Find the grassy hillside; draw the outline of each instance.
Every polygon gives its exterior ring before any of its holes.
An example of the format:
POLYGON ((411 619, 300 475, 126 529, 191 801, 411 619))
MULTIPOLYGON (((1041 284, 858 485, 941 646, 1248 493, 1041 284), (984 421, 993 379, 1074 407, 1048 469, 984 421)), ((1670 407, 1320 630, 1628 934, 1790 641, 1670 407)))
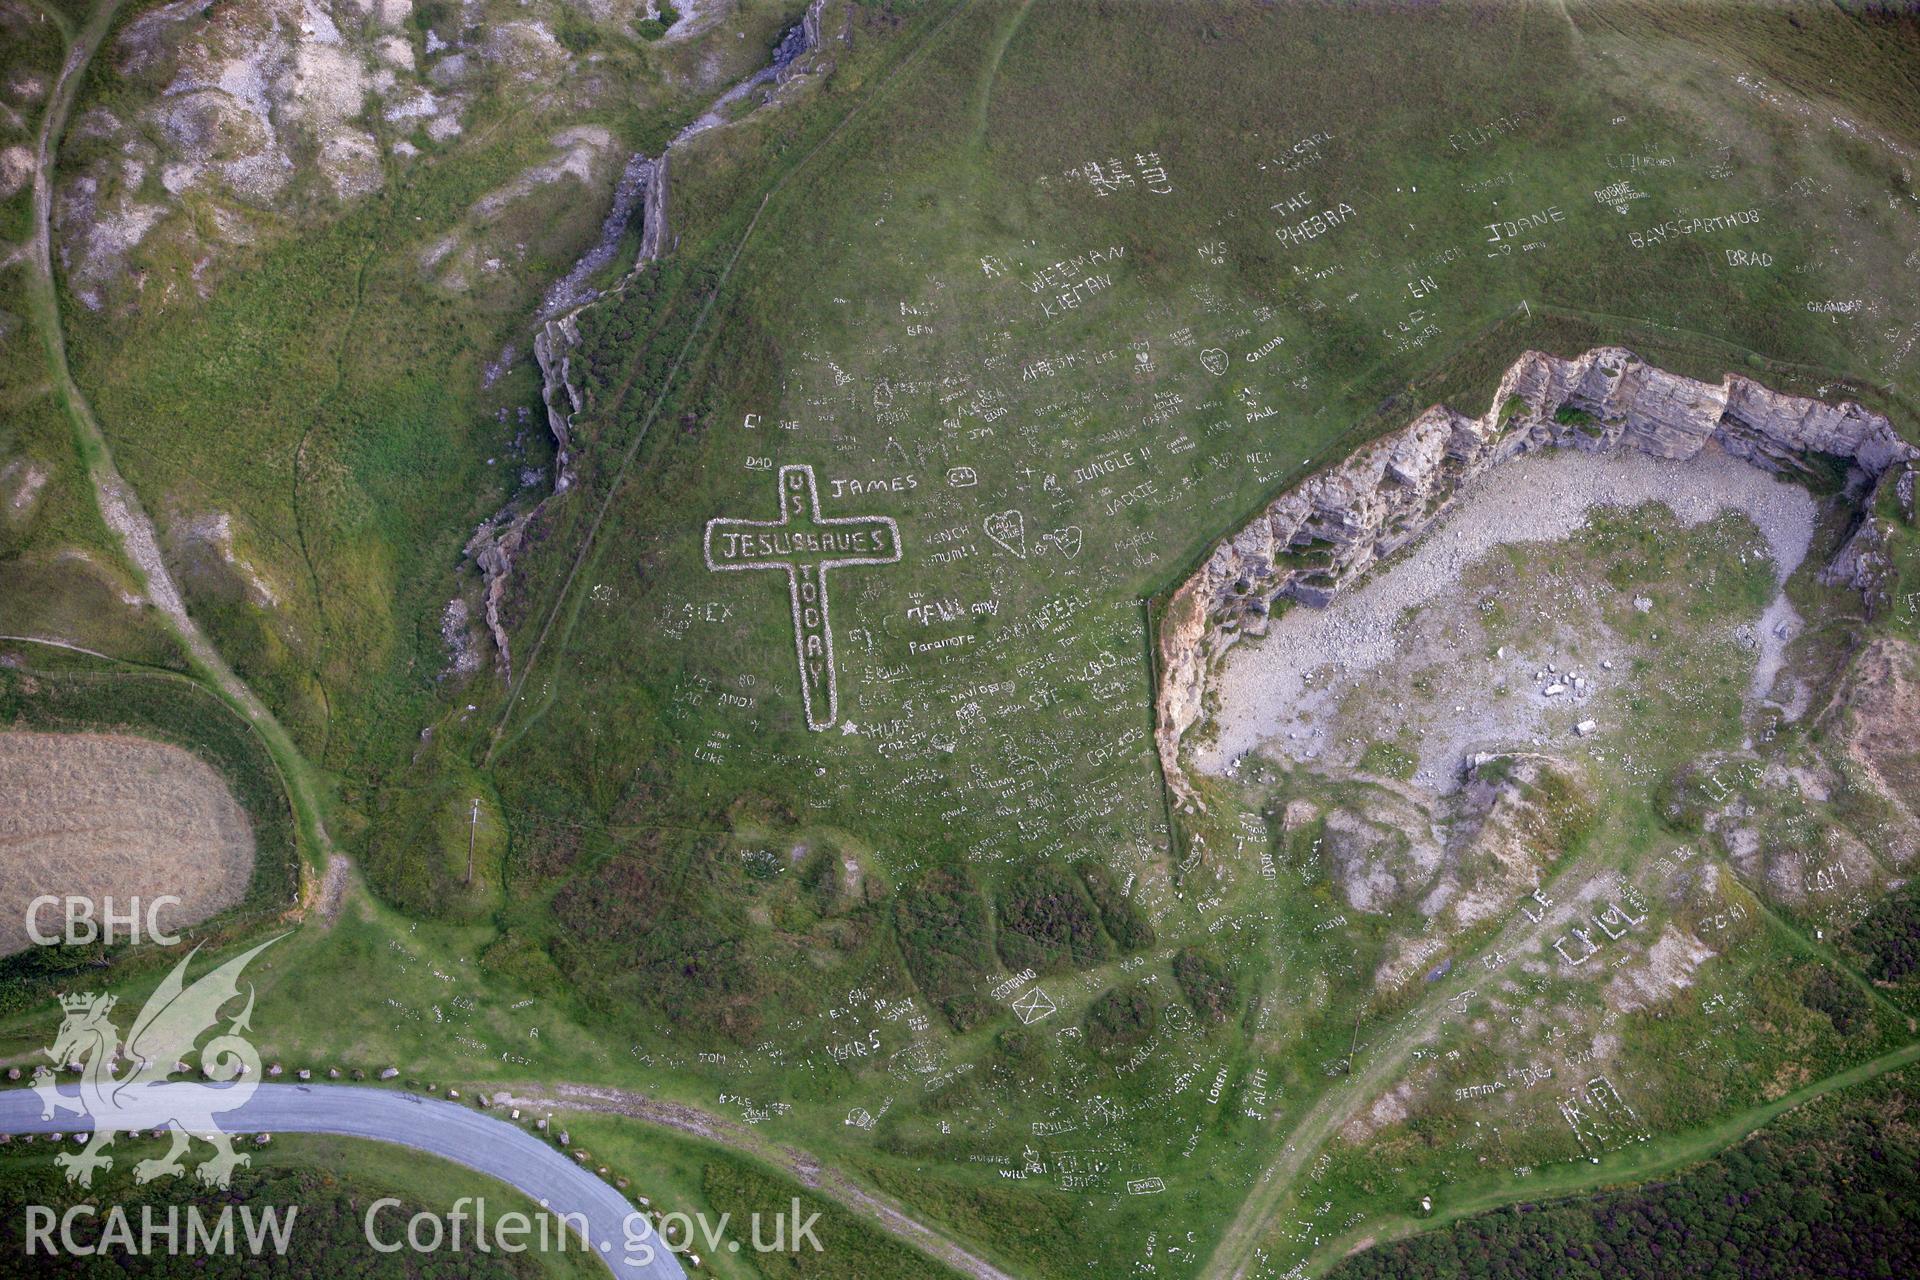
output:
MULTIPOLYGON (((531 370, 484 374, 603 212, 613 172, 514 224, 515 270, 462 293, 422 257, 502 183, 553 154, 555 132, 587 120, 644 149, 693 90, 587 112, 483 101, 457 154, 421 158, 365 204, 266 242, 182 313, 74 313, 75 360, 131 480, 182 528, 222 512, 273 604, 203 538, 176 545, 197 615, 343 788, 342 835, 379 903, 355 897, 331 935, 308 930, 261 993, 263 1037, 289 1058, 479 1083, 559 1079, 617 1084, 716 1111, 845 1165, 1020 1276, 1275 1274, 1324 1265, 1435 1184, 1477 1204, 1645 1173, 1641 1141, 1597 1142, 1557 1108, 1607 1060, 1647 1142, 1686 1151, 1841 1071, 1887 1070, 1913 1032, 1893 1003, 1833 943, 1905 867, 1894 807, 1874 808, 1837 724, 1744 721, 1738 628, 1764 583, 1748 528, 1600 523, 1562 546, 1483 569, 1511 601, 1557 602, 1596 582, 1661 596, 1603 615, 1647 648, 1634 725, 1579 781, 1538 784, 1555 817, 1531 850, 1564 901, 1641 893, 1653 929, 1572 978, 1550 966, 1486 978, 1517 904, 1392 985, 1376 975, 1423 944, 1431 917, 1411 894, 1362 910, 1335 873, 1451 817, 1407 799, 1410 743, 1382 732, 1363 780, 1278 771, 1218 786, 1206 817, 1174 818, 1151 746, 1150 601, 1275 492, 1441 399, 1477 415, 1515 354, 1622 342, 1667 369, 1873 403, 1912 438, 1919 257, 1910 19, 1877 11, 1588 5, 922 4, 828 3, 815 70, 780 101, 674 150, 670 253, 581 317, 572 488, 540 508, 504 598, 514 670, 448 674, 440 610, 475 581, 459 560, 467 535, 548 459, 531 370), (849 519, 892 520, 903 556, 792 583, 723 539, 786 512, 789 533, 846 538, 849 519), (1653 940, 1738 906, 1742 928, 1664 997, 1628 1010, 1605 981, 1651 969, 1653 940), (1738 790, 1765 839, 1759 885, 1702 827, 1704 775, 1738 790), (1831 830, 1862 875, 1832 900, 1789 899, 1790 853, 1831 830), (1719 898, 1687 900, 1673 867, 1709 864, 1719 898), (1378 844, 1340 846, 1337 810, 1370 816, 1378 844)), ((1793 659, 1830 694, 1865 641, 1912 637, 1911 613, 1869 618, 1807 566, 1789 587, 1812 637, 1793 659)), ((608 73, 668 84, 665 52, 625 49, 608 73)), ((1837 548, 1852 516, 1825 491, 1814 560, 1837 548)), ((792 16, 758 8, 717 43, 752 46, 792 16)), ((1381 695, 1417 705, 1440 675, 1411 670, 1381 695)), ((1886 512, 1891 561, 1908 570, 1912 529, 1886 512)), ((57 535, 82 540, 85 503, 69 494, 57 535)))

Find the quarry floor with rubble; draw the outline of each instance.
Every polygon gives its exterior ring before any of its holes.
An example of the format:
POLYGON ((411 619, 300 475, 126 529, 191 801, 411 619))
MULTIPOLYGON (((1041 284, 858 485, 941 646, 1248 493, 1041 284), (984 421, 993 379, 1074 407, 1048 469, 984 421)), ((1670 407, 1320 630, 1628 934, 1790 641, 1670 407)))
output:
POLYGON ((1231 649, 1218 680, 1217 736, 1194 754, 1201 770, 1231 776, 1246 766, 1247 753, 1401 779, 1432 795, 1454 790, 1475 756, 1517 749, 1605 752, 1636 715, 1643 685, 1661 679, 1662 668, 1706 657, 1717 675, 1740 674, 1752 709, 1769 702, 1792 719, 1806 710, 1806 683, 1781 671, 1802 622, 1782 586, 1805 560, 1819 513, 1808 491, 1716 451, 1685 462, 1568 451, 1529 457, 1489 475, 1457 510, 1404 554, 1322 609, 1295 607, 1274 619, 1267 635, 1231 649), (1706 567, 1706 579, 1624 586, 1616 562, 1634 531, 1658 548, 1683 551, 1688 568, 1706 567), (1701 626, 1694 588, 1705 596, 1765 592, 1759 605, 1701 626))
POLYGON ((1263 1029, 1274 1041, 1355 1005, 1370 1012, 1319 1043, 1324 1074, 1343 1083, 1298 1119, 1294 1134, 1327 1142, 1309 1168, 1288 1147, 1274 1157, 1273 1180, 1295 1185, 1259 1202, 1280 1223, 1268 1239, 1300 1256, 1330 1257, 1367 1240, 1367 1204, 1386 1197, 1432 1205, 1466 1160, 1476 1184, 1550 1187, 1603 1160, 1658 1166, 1662 1137, 1714 1114, 1765 1107, 1816 1083, 1803 1064, 1821 1053, 1861 1063, 1899 1043, 1912 1021, 1871 981, 1818 968, 1830 939, 1856 935, 1920 857, 1920 827, 1900 796, 1912 768, 1915 648, 1891 637, 1860 646, 1861 598, 1823 573, 1863 516, 1860 479, 1784 478, 1711 449, 1686 462, 1567 449, 1526 456, 1487 474, 1427 533, 1317 608, 1283 601, 1262 635, 1239 642, 1215 671, 1203 728, 1186 749, 1209 802, 1193 861, 1225 888, 1269 902, 1278 927, 1277 994, 1291 1009, 1263 1029))

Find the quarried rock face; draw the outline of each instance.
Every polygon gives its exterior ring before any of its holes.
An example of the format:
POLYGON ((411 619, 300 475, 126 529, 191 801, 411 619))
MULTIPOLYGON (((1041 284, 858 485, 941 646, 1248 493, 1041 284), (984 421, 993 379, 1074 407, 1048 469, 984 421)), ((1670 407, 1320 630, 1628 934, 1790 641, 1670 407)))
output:
POLYGON ((536 332, 532 348, 542 373, 542 398, 547 414, 549 428, 556 446, 554 493, 564 492, 572 483, 571 448, 571 419, 583 407, 581 397, 571 378, 569 353, 579 340, 576 310, 555 319, 545 321, 536 332))
POLYGON ((1487 413, 1471 419, 1445 406, 1431 407, 1400 431, 1376 441, 1283 494, 1217 546, 1205 563, 1175 592, 1160 627, 1156 741, 1169 786, 1183 803, 1198 802, 1177 758, 1180 738, 1203 717, 1208 670, 1241 636, 1264 634, 1272 610, 1299 604, 1320 608, 1370 567, 1419 538, 1472 483, 1513 457, 1555 446, 1598 452, 1631 449, 1665 459, 1686 460, 1711 445, 1774 472, 1811 472, 1819 456, 1847 461, 1871 487, 1861 526, 1825 573, 1860 589, 1871 607, 1884 589, 1883 537, 1872 514, 1882 483, 1909 502, 1918 450, 1901 439, 1888 420, 1850 401, 1836 405, 1778 393, 1734 373, 1715 386, 1646 365, 1626 348, 1601 346, 1571 360, 1528 350, 1505 373, 1487 413))
POLYGON ((482 575, 482 613, 487 630, 495 645, 498 668, 510 681, 512 672, 509 638, 503 618, 503 608, 514 561, 523 548, 534 517, 539 509, 537 505, 533 510, 519 512, 503 511, 477 528, 465 548, 465 552, 476 564, 482 575))
MULTIPOLYGON (((646 265, 659 259, 668 249, 668 164, 673 144, 725 122, 716 109, 770 78, 785 82, 800 57, 817 47, 822 0, 814 0, 801 20, 783 38, 770 65, 728 90, 709 112, 681 131, 656 159, 636 154, 629 159, 599 240, 549 292, 543 304, 533 342, 534 354, 542 375, 542 398, 556 451, 551 499, 564 494, 574 482, 572 422, 583 407, 582 394, 574 379, 570 353, 580 343, 579 314, 603 296, 586 282, 611 261, 637 205, 641 222, 641 241, 632 270, 609 292, 618 294, 646 265)), ((529 510, 517 511, 513 504, 480 526, 465 549, 482 573, 482 614, 496 647, 501 670, 512 678, 508 638, 500 613, 515 562, 546 499, 529 510)))

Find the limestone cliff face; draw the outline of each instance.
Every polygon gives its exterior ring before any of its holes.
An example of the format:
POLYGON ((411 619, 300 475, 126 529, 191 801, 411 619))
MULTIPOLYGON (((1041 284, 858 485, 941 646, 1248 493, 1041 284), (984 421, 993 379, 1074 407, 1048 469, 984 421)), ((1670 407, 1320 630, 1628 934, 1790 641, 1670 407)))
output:
POLYGON ((571 419, 582 407, 581 397, 570 377, 570 351, 579 341, 577 309, 559 317, 543 322, 535 334, 533 350, 542 375, 542 398, 556 451, 553 493, 566 492, 572 483, 571 419))
POLYGON ((512 672, 509 637, 502 613, 511 572, 533 522, 547 500, 566 492, 574 482, 571 419, 584 405, 571 377, 569 352, 579 341, 577 318, 585 303, 559 316, 543 320, 536 331, 532 347, 542 375, 542 398, 556 449, 552 492, 530 508, 515 501, 478 526, 463 550, 481 573, 481 615, 495 646, 498 668, 510 680, 512 672))
POLYGON ((1377 441, 1283 494, 1222 543, 1172 597, 1158 636, 1157 746, 1170 787, 1182 802, 1197 802, 1178 760, 1179 739, 1203 717, 1208 671, 1241 636, 1264 634, 1272 606, 1282 601, 1321 607, 1368 568, 1414 541, 1447 512, 1468 485, 1513 457, 1555 446, 1600 452, 1626 448, 1673 460, 1690 458, 1712 443, 1764 469, 1780 472, 1806 471, 1811 454, 1849 459, 1874 487, 1860 528, 1826 572, 1862 590, 1872 608, 1886 567, 1872 505, 1883 482, 1910 496, 1919 450, 1903 441, 1885 418, 1848 401, 1837 405, 1781 394, 1734 373, 1715 386, 1649 366, 1625 348, 1601 347, 1569 360, 1529 350, 1508 369, 1486 414, 1471 419, 1443 405, 1428 409, 1402 430, 1377 441))
POLYGON ((509 638, 503 616, 504 601, 515 559, 522 549, 534 516, 538 510, 538 505, 531 510, 514 512, 510 507, 479 526, 466 544, 465 554, 474 561, 482 576, 482 613, 487 630, 495 645, 498 665, 503 674, 510 679, 512 671, 509 638))
POLYGON ((642 210, 642 238, 635 266, 659 259, 665 251, 667 226, 668 152, 663 151, 659 158, 654 162, 645 189, 642 210))
POLYGON ((556 451, 552 493, 528 511, 513 503, 477 528, 465 550, 482 574, 482 615, 496 647, 500 669, 511 679, 509 640, 501 612, 512 570, 531 527, 546 502, 567 492, 574 480, 572 422, 584 403, 573 377, 570 354, 580 341, 578 317, 606 295, 592 289, 587 282, 611 262, 637 208, 642 236, 633 269, 607 293, 616 295, 648 264, 660 259, 670 248, 668 220, 668 165, 673 146, 725 121, 718 109, 769 79, 782 84, 805 67, 796 61, 819 45, 822 0, 812 0, 801 21, 790 28, 775 51, 771 64, 728 90, 707 113, 684 128, 656 159, 639 154, 630 157, 598 241, 549 292, 537 317, 532 349, 542 375, 542 398, 556 451))

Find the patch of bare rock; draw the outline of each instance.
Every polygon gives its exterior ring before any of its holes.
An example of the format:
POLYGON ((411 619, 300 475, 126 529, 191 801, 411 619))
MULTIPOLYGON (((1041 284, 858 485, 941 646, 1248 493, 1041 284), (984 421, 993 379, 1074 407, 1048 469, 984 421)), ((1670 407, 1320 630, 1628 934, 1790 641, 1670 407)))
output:
MULTIPOLYGON (((1886 565, 1874 511, 1883 484, 1908 501, 1919 451, 1902 440, 1887 419, 1853 402, 1833 404, 1778 393, 1735 373, 1714 385, 1657 369, 1622 347, 1600 347, 1571 360, 1528 351, 1507 370, 1486 413, 1473 419, 1441 405, 1280 496, 1221 544, 1170 600, 1157 640, 1160 660, 1155 737, 1170 788, 1182 803, 1198 803, 1180 757, 1181 738, 1203 717, 1221 660, 1242 637, 1267 634, 1276 604, 1323 609, 1354 588, 1373 565, 1408 551, 1470 499, 1478 502, 1512 478, 1488 474, 1527 455, 1562 449, 1651 460, 1651 465, 1697 462, 1689 475, 1723 487, 1738 484, 1724 462, 1698 462, 1710 450, 1768 473, 1791 475, 1816 469, 1816 454, 1847 460, 1862 492, 1861 511, 1869 513, 1822 576, 1858 590, 1870 610, 1884 604, 1886 565)), ((1754 508, 1779 563, 1797 562, 1783 497, 1771 497, 1754 508)), ((1693 502, 1676 472, 1667 470, 1662 501, 1693 502)), ((1452 554, 1438 552, 1437 568, 1456 567, 1475 539, 1467 536, 1452 554)))

